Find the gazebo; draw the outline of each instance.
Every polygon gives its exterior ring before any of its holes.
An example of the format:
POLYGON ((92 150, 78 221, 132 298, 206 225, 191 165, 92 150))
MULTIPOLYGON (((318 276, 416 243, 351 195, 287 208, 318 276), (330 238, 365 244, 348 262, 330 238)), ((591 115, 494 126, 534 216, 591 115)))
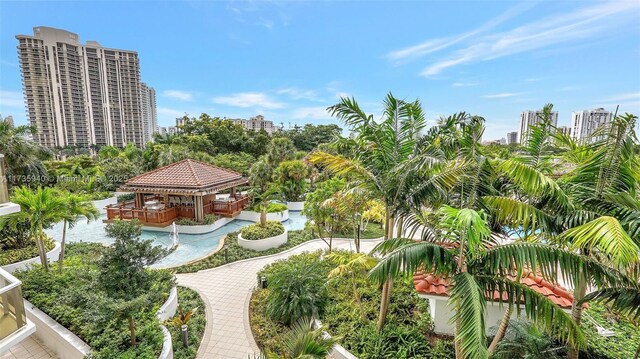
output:
POLYGON ((142 224, 163 227, 168 225, 178 218, 190 218, 200 222, 206 215, 213 214, 225 217, 233 217, 242 211, 249 203, 249 197, 236 192, 236 187, 249 182, 239 173, 198 161, 186 159, 137 176, 132 178, 118 189, 123 192, 133 192, 136 197, 132 200, 107 206, 107 221, 118 219, 125 220, 138 219, 142 224), (230 190, 228 194, 219 194, 226 190, 230 190))

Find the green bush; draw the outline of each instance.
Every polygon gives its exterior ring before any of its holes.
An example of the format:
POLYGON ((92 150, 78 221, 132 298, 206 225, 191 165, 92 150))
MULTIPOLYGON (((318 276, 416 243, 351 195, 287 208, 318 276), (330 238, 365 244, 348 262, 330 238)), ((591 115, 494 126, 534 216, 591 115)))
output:
MULTIPOLYGON (((6 265, 37 257, 38 255, 37 247, 35 243, 33 243, 28 246, 23 248, 7 250, 3 250, 0 254, 0 266, 6 265)), ((54 241, 50 238, 46 238, 44 242, 45 242, 45 249, 47 252, 51 250, 55 247, 54 241)))
POLYGON ((132 200, 135 198, 135 193, 128 193, 126 194, 118 195, 117 198, 117 202, 119 203, 127 201, 132 200))
POLYGON ((624 317, 620 317, 606 307, 598 303, 591 302, 588 309, 584 311, 583 319, 581 325, 587 339, 587 353, 583 353, 585 357, 592 358, 604 358, 608 359, 621 358, 633 358, 636 350, 640 344, 640 330, 624 317), (600 336, 594 323, 590 320, 585 318, 587 316, 592 318, 595 322, 604 327, 613 331, 616 335, 609 337, 600 336))
POLYGON ((174 284, 173 276, 168 270, 148 270, 148 278, 151 282, 148 301, 144 302, 144 308, 134 316, 137 328, 136 335, 139 344, 133 347, 129 346, 129 336, 128 323, 114 315, 121 304, 106 296, 105 292, 96 285, 99 281, 99 270, 95 263, 108 248, 95 244, 68 244, 64 270, 45 272, 41 266, 37 265, 25 272, 17 272, 16 276, 23 281, 22 288, 24 297, 55 320, 84 340, 92 349, 92 358, 156 358, 161 350, 163 337, 155 313, 168 297, 170 289, 174 284))
POLYGON ((264 251, 256 251, 242 247, 237 244, 237 232, 229 233, 226 237, 223 249, 213 254, 194 263, 181 266, 176 269, 178 273, 187 273, 196 272, 200 270, 217 267, 222 265, 240 260, 273 254, 281 252, 313 239, 311 232, 307 230, 288 231, 288 241, 280 247, 274 248, 264 251))
POLYGON ((188 347, 184 347, 182 340, 181 331, 180 327, 167 322, 166 326, 170 332, 172 337, 174 356, 175 359, 193 359, 195 358, 204 334, 206 323, 206 309, 205 304, 199 294, 194 290, 184 287, 178 286, 178 297, 180 305, 185 311, 197 308, 188 322, 188 347))
POLYGON ((267 213, 276 213, 284 211, 288 209, 287 205, 285 204, 274 202, 270 202, 267 208, 267 213))
POLYGON ((288 325, 302 318, 309 318, 316 314, 322 315, 328 298, 325 284, 329 268, 326 262, 320 261, 320 252, 291 256, 288 260, 272 263, 260 272, 258 276, 266 276, 269 290, 266 300, 266 312, 270 318, 288 325))
POLYGON ((186 218, 182 218, 178 219, 175 223, 178 225, 190 226, 203 225, 210 225, 214 223, 214 222, 220 218, 213 214, 209 214, 204 217, 202 221, 197 221, 194 219, 186 218))
POLYGON ((285 231, 284 227, 281 222, 275 221, 268 221, 264 228, 259 224, 255 224, 247 226, 241 229, 241 235, 243 239, 250 240, 259 240, 280 235, 285 231))

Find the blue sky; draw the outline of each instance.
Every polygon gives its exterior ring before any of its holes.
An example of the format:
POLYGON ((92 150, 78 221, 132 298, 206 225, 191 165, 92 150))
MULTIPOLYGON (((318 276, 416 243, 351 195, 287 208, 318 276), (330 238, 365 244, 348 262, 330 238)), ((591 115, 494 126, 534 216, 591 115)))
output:
POLYGON ((496 1, 376 2, 358 1, 278 1, 62 2, 0 2, 0 114, 13 116, 21 124, 25 119, 15 34, 31 34, 34 26, 58 27, 79 34, 81 41, 96 40, 104 46, 138 51, 141 61, 142 79, 157 91, 159 125, 170 125, 185 112, 195 116, 204 111, 214 116, 245 117, 261 114, 277 123, 292 124, 337 122, 328 116, 324 108, 336 103, 340 96, 355 96, 367 113, 379 113, 382 99, 388 91, 408 100, 420 98, 430 119, 460 111, 484 116, 487 121, 486 139, 498 138, 518 129, 519 112, 539 108, 551 101, 559 112, 559 125, 569 125, 571 111, 604 106, 612 111, 618 103, 623 111, 640 113, 640 2, 635 1, 496 1))

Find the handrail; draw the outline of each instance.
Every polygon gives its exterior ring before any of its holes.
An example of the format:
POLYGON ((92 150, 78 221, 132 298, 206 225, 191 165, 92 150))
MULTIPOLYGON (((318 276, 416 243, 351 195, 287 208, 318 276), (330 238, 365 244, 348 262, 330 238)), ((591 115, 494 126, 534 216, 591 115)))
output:
POLYGON ((0 268, 0 277, 1 277, 11 284, 9 284, 0 288, 0 294, 2 294, 9 291, 10 290, 20 286, 22 282, 4 269, 0 268))

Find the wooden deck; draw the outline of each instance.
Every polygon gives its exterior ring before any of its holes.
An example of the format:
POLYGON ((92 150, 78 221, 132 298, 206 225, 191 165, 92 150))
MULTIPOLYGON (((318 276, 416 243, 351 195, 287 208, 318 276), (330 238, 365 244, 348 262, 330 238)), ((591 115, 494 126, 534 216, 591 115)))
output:
MULTIPOLYGON (((172 223, 179 218, 195 219, 195 208, 192 206, 178 206, 161 209, 135 208, 134 200, 107 206, 107 218, 104 222, 110 222, 114 220, 129 220, 136 219, 142 224, 147 226, 164 227, 172 223)), ((233 217, 238 214, 249 205, 249 196, 239 196, 231 200, 218 200, 207 203, 203 205, 203 212, 205 216, 211 214, 223 217, 233 217)))

